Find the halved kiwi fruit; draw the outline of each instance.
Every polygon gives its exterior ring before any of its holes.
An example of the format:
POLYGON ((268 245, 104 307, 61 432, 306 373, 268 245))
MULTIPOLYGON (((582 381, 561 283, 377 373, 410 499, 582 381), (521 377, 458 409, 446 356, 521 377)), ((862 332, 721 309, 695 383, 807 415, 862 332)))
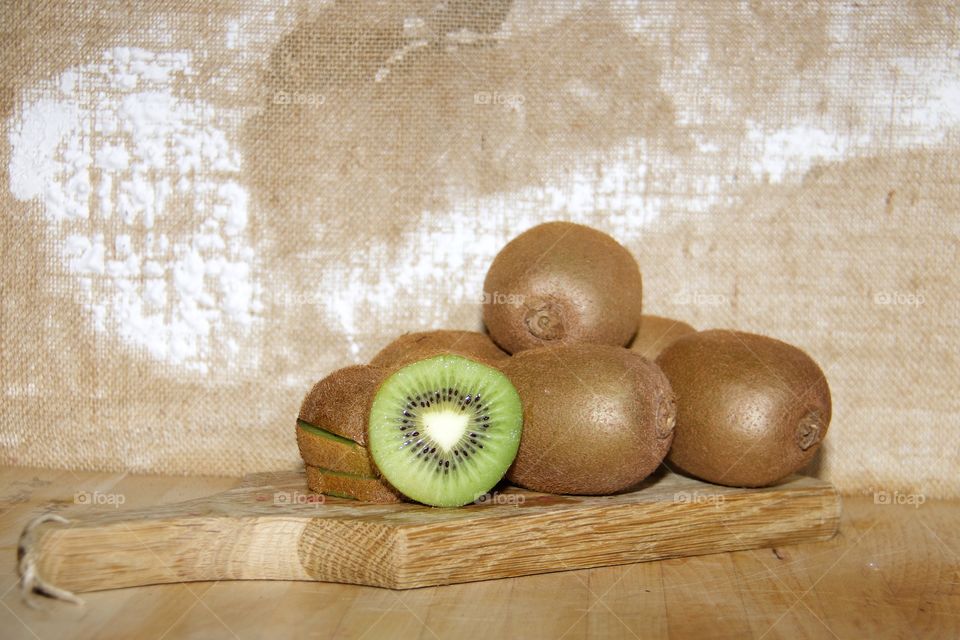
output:
POLYGON ((441 355, 402 367, 387 378, 378 388, 370 411, 367 440, 370 453, 378 470, 389 483, 409 498, 428 505, 444 507, 460 506, 474 501, 486 493, 501 480, 516 455, 521 438, 522 408, 516 389, 499 370, 458 355, 441 355))
POLYGON ((319 493, 332 496, 376 503, 394 503, 402 501, 400 494, 388 484, 376 477, 338 472, 307 464, 306 469, 307 483, 310 490, 319 493))
POLYGON ((770 485, 804 467, 813 457, 826 433, 831 417, 830 391, 823 372, 810 356, 794 346, 765 336, 735 331, 711 330, 682 337, 661 353, 657 360, 677 394, 678 415, 675 439, 668 460, 682 471, 716 484, 750 487, 770 485))
POLYGON ((489 364, 493 364, 510 356, 502 350, 485 334, 471 331, 449 330, 435 330, 435 331, 407 333, 397 338, 376 354, 370 362, 371 367, 394 368, 434 356, 449 353, 460 355, 489 364))
POLYGON ((658 355, 671 344, 681 337, 692 333, 696 333, 696 329, 684 322, 669 318, 652 315, 642 315, 638 327, 637 333, 631 343, 629 348, 650 360, 655 360, 658 355))
POLYGON ((564 222, 552 222, 537 226, 517 236, 500 251, 492 262, 484 283, 485 300, 483 318, 493 340, 508 352, 513 353, 532 348, 560 344, 593 343, 623 346, 634 336, 641 313, 642 281, 639 267, 630 252, 607 234, 585 226, 564 222))
POLYGON ((352 441, 300 420, 297 420, 297 443, 301 456, 306 464, 324 468, 332 471, 372 476, 375 474, 366 448, 352 441))
POLYGON ((523 403, 524 431, 518 455, 507 475, 509 480, 531 490, 553 493, 592 495, 610 494, 632 487, 642 481, 660 465, 672 441, 675 416, 675 397, 665 376, 652 362, 625 348, 601 345, 585 344, 532 349, 513 356, 505 365, 504 371, 517 388, 523 403))
POLYGON ((367 365, 353 365, 335 371, 316 383, 303 400, 298 418, 302 421, 361 444, 365 444, 368 413, 373 397, 374 391, 387 374, 384 370, 367 365))

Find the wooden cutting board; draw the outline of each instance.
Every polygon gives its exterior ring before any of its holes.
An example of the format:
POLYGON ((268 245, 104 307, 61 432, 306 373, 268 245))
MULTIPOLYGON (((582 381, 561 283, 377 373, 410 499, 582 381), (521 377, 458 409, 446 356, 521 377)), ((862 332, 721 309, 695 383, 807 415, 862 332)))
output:
POLYGON ((269 579, 343 582, 404 589, 791 544, 830 539, 838 530, 841 505, 837 491, 827 482, 796 476, 773 488, 739 489, 714 486, 671 473, 655 476, 634 492, 602 497, 553 496, 511 488, 482 504, 456 509, 437 509, 410 504, 376 505, 309 494, 302 471, 247 476, 239 487, 205 498, 135 511, 87 508, 66 523, 36 521, 23 532, 20 548, 20 572, 32 584, 46 583, 74 592, 186 581, 269 579))

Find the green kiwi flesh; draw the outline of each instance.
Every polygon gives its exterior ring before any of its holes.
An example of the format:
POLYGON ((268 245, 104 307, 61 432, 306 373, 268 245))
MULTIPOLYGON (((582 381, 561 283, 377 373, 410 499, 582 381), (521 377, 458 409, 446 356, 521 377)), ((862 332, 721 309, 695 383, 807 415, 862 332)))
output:
POLYGON ((343 498, 376 503, 395 503, 401 501, 401 496, 388 484, 376 477, 345 473, 310 465, 305 466, 308 487, 312 492, 343 498))
POLYGON ((494 258, 484 282, 485 300, 483 318, 493 340, 508 352, 515 353, 527 349, 558 344, 593 343, 625 346, 635 333, 641 312, 642 280, 638 264, 628 250, 607 234, 585 226, 564 222, 551 222, 534 227, 511 240, 494 258))
POLYGON ((674 319, 652 315, 642 315, 638 327, 637 333, 631 343, 629 348, 650 360, 655 360, 660 353, 676 340, 685 335, 696 333, 696 329, 687 323, 674 319))
POLYGON ((494 487, 503 477, 516 455, 521 438, 523 412, 517 390, 500 371, 482 363, 457 355, 441 355, 407 365, 394 372, 377 389, 370 413, 367 438, 370 453, 378 470, 389 483, 409 498, 428 505, 442 507, 460 506, 474 501, 494 487))
POLYGON ((831 417, 830 391, 823 373, 814 360, 800 349, 769 337, 736 331, 710 330, 681 337, 659 355, 657 362, 669 379, 677 395, 678 414, 675 438, 668 460, 680 470, 712 483, 734 486, 755 487, 770 485, 797 471, 811 461, 826 433, 831 417))
POLYGON ((523 404, 524 430, 519 452, 507 476, 510 481, 531 490, 562 494, 605 495, 628 489, 642 481, 662 463, 672 441, 675 416, 675 399, 668 380, 652 362, 623 347, 583 344, 532 349, 513 356, 502 369, 516 386, 523 404))
POLYGON ((373 468, 366 448, 352 441, 298 419, 296 431, 298 447, 302 458, 306 464, 327 469, 333 471, 372 476, 376 474, 373 468))
POLYGON ((486 334, 470 331, 448 330, 435 330, 435 331, 407 333, 397 338, 376 354, 370 362, 371 366, 391 369, 434 356, 449 353, 460 355, 488 364, 495 365, 498 361, 510 356, 502 350, 486 334))

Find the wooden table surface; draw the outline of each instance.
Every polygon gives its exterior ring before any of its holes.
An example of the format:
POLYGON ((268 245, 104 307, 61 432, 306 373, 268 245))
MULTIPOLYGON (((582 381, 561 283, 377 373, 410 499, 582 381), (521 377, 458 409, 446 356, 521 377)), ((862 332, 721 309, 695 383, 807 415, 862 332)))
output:
POLYGON ((960 638, 960 502, 909 500, 910 504, 875 504, 872 497, 845 497, 841 533, 829 542, 458 585, 398 591, 338 584, 283 582, 229 582, 176 584, 83 594, 84 606, 43 600, 39 609, 29 608, 21 599, 16 571, 16 542, 24 523, 39 513, 77 509, 75 492, 85 491, 124 510, 195 498, 235 486, 239 480, 226 478, 181 478, 0 467, 0 543, 4 560, 0 577, 0 638, 286 638, 586 638, 960 638))

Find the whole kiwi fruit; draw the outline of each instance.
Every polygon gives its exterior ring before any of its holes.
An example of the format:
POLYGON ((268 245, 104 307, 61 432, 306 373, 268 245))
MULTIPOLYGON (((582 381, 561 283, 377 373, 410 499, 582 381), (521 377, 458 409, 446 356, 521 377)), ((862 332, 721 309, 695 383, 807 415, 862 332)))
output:
POLYGON ((485 334, 472 331, 448 330, 436 330, 423 332, 406 333, 395 339, 375 355, 370 362, 370 366, 388 368, 400 367, 416 361, 443 354, 453 354, 463 356, 492 365, 510 356, 502 350, 485 334))
POLYGON ((681 337, 661 353, 657 361, 677 395, 677 422, 674 441, 667 460, 682 471, 712 483, 732 486, 755 487, 770 485, 797 471, 811 461, 827 431, 831 416, 831 400, 829 387, 821 369, 805 352, 791 345, 765 336, 728 330, 709 330, 681 337))
POLYGON ((508 360, 502 368, 519 393, 523 407, 524 426, 519 452, 507 475, 509 480, 528 489, 551 493, 598 495, 614 493, 637 485, 659 466, 667 452, 673 437, 676 405, 669 381, 653 363, 626 348, 592 344, 547 347, 523 351, 508 360))
POLYGON ((549 222, 532 228, 513 239, 495 257, 485 278, 483 319, 494 341, 510 353, 538 347, 579 343, 591 343, 625 346, 635 333, 641 310, 642 280, 638 264, 628 250, 607 234, 586 226, 565 222, 549 222))
POLYGON ((692 326, 679 320, 653 315, 642 315, 638 324, 637 334, 630 344, 629 348, 650 360, 654 360, 667 347, 682 336, 697 332, 692 326))

